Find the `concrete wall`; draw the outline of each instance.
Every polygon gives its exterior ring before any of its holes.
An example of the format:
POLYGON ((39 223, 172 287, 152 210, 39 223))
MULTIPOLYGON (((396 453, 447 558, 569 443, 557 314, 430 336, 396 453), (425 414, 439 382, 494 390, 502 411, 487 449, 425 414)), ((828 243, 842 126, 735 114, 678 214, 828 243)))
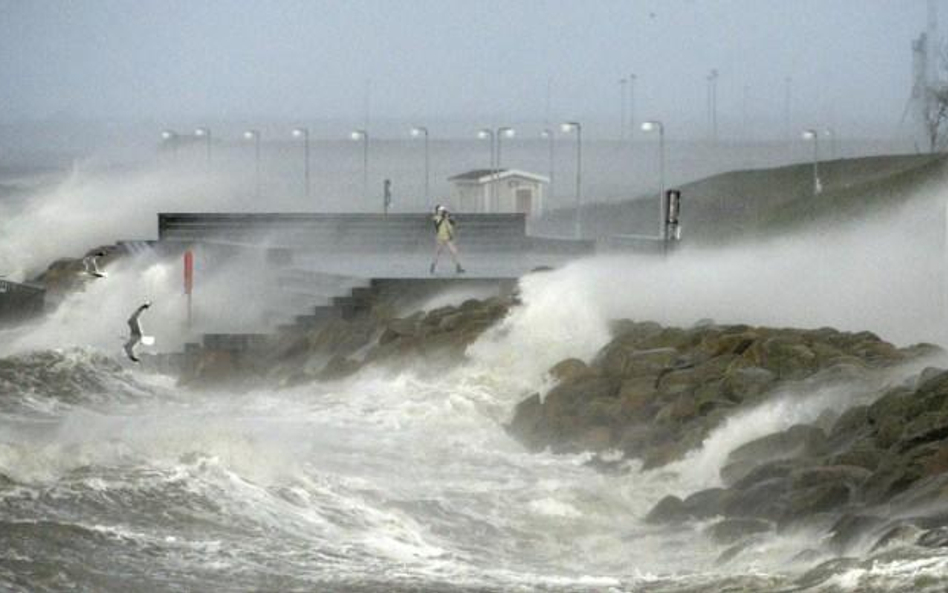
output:
MULTIPOLYGON (((159 213, 159 240, 164 241, 211 243, 215 242, 315 250, 325 253, 393 252, 430 252, 436 232, 429 214, 338 214, 202 213, 159 213)), ((508 252, 524 250, 527 245, 524 214, 458 214, 456 218, 466 252, 508 252)))
POLYGON ((16 323, 30 318, 43 312, 45 297, 45 290, 39 287, 21 284, 0 279, 0 325, 16 323))

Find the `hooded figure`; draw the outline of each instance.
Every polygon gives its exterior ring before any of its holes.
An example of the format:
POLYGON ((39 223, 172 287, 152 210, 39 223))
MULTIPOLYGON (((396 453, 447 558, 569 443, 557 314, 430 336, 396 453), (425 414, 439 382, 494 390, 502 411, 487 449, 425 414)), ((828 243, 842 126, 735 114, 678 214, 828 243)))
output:
POLYGON ((437 264, 441 254, 445 248, 448 250, 456 266, 456 273, 464 273, 465 269, 461 266, 457 249, 454 244, 456 223, 446 208, 441 205, 437 205, 434 212, 433 221, 436 232, 436 248, 434 260, 430 266, 430 273, 435 274, 437 264))

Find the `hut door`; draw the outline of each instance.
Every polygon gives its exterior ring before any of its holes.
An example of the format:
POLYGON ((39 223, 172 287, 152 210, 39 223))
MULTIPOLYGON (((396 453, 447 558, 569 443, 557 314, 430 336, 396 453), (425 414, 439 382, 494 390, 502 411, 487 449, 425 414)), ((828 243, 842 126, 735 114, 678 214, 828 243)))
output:
POLYGON ((528 188, 524 189, 516 189, 516 212, 520 213, 531 214, 532 212, 532 207, 533 193, 531 189, 528 188))

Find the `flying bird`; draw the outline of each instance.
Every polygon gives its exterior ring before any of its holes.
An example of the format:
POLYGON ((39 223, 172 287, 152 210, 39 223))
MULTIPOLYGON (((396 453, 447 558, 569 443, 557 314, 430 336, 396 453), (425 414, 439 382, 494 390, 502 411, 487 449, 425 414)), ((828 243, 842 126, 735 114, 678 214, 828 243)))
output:
POLYGON ((134 362, 140 362, 140 360, 135 354, 135 348, 141 343, 146 345, 150 345, 154 343, 154 338, 151 336, 144 336, 139 318, 143 311, 151 306, 151 301, 146 301, 135 310, 130 317, 127 322, 130 329, 130 335, 124 346, 124 350, 129 359, 134 362))
POLYGON ((97 264, 97 258, 107 255, 102 251, 98 251, 83 258, 83 263, 86 273, 97 278, 102 278, 106 277, 106 274, 100 271, 97 264))

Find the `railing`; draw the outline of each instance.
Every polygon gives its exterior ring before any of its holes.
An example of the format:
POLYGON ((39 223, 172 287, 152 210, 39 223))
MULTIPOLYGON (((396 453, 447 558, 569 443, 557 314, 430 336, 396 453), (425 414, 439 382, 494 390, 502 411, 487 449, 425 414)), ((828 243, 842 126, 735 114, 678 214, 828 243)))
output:
POLYGON ((0 279, 0 324, 4 324, 21 321, 42 313, 45 301, 45 290, 40 287, 0 279))

